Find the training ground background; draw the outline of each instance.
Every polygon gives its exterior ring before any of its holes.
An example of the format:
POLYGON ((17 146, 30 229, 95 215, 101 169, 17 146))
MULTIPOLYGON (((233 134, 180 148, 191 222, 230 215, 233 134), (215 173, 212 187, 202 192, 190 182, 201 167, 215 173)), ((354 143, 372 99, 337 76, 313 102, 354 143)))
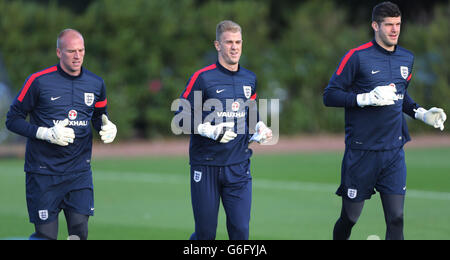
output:
MULTIPOLYGON (((142 239, 157 240, 188 239, 194 228, 189 189, 188 139, 177 140, 139 141, 107 145, 99 143, 94 144, 92 168, 94 176, 95 216, 90 219, 89 239, 142 239)), ((344 136, 321 136, 281 137, 277 145, 271 146, 250 145, 254 152, 252 159, 253 192, 252 215, 250 225, 250 239, 263 240, 331 239, 332 228, 340 212, 340 198, 334 194, 340 180, 340 166, 344 149, 344 136)), ((405 207, 405 239, 450 239, 450 138, 445 132, 430 136, 413 136, 413 140, 405 146, 408 171, 407 192, 405 207)), ((25 195, 25 177, 23 171, 24 144, 0 146, 0 239, 24 239, 33 232, 33 225, 28 222, 25 195)), ((353 231, 351 239, 365 239, 370 235, 377 235, 383 238, 385 231, 384 219, 379 194, 367 202, 359 221, 353 231)), ((220 208, 217 239, 227 239, 225 213, 220 208)), ((67 235, 63 214, 60 214, 60 239, 65 239, 67 235)))

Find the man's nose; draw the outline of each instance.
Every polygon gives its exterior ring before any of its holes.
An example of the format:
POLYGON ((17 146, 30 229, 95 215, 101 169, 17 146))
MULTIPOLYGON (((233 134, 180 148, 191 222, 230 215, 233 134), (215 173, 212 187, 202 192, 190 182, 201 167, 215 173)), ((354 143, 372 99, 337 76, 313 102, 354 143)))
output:
POLYGON ((392 27, 392 31, 394 32, 398 32, 400 30, 400 26, 399 25, 395 25, 392 27))

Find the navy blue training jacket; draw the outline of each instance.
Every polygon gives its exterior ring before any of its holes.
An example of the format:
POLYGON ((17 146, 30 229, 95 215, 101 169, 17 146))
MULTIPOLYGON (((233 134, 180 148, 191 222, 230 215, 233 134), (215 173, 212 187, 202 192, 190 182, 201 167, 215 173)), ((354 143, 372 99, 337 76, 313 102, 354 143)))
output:
POLYGON ((58 64, 30 75, 26 80, 22 89, 14 100, 7 115, 6 125, 9 130, 20 135, 28 137, 25 158, 24 172, 54 175, 70 174, 89 171, 92 151, 92 136, 91 123, 98 132, 101 127, 101 114, 107 114, 107 104, 105 84, 101 78, 83 68, 79 76, 72 76, 64 72, 58 64), (75 135, 74 143, 64 147, 37 139, 36 134, 38 127, 52 127, 58 122, 69 117, 69 127, 74 129, 75 135), (25 120, 29 114, 29 122, 25 120))
POLYGON ((191 165, 203 165, 224 166, 236 164, 249 159, 252 154, 252 150, 248 148, 248 142, 251 136, 249 130, 249 126, 253 130, 255 125, 259 118, 255 106, 246 106, 248 101, 255 100, 257 96, 256 92, 257 80, 254 73, 240 66, 236 72, 230 71, 225 68, 218 62, 195 72, 189 79, 185 89, 181 95, 181 100, 187 100, 191 107, 191 111, 182 111, 190 115, 192 128, 191 132, 189 152, 191 165), (195 133, 199 123, 211 122, 211 124, 220 123, 210 118, 220 118, 221 122, 235 122, 234 131, 239 135, 233 140, 224 144, 219 142, 195 133), (212 98, 222 104, 222 108, 216 107, 205 109, 212 98), (201 94, 200 107, 196 108, 194 102, 195 92, 201 94), (201 115, 199 118, 202 122, 194 122, 194 114, 201 115), (256 116, 255 120, 249 120, 250 113, 256 116))
POLYGON ((407 89, 411 78, 414 59, 414 55, 409 51, 397 45, 394 51, 387 51, 372 40, 372 41, 350 50, 343 58, 324 91, 323 100, 326 106, 345 108, 345 140, 346 146, 354 149, 371 150, 388 150, 403 146, 410 138, 403 112, 414 118, 414 109, 419 107, 408 94, 407 89), (368 93, 378 86, 387 85, 395 83, 399 100, 393 105, 376 107, 374 106, 358 107, 356 99, 357 94, 368 93))

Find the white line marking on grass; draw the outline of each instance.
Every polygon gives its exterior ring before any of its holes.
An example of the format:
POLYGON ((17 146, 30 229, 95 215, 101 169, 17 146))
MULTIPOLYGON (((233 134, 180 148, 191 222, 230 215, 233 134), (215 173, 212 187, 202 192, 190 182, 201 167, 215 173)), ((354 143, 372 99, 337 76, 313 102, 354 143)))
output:
POLYGON ((440 200, 450 200, 450 193, 448 192, 435 192, 431 191, 411 190, 407 190, 406 195, 406 199, 411 198, 425 199, 440 200))
POLYGON ((253 179, 253 183, 254 187, 259 188, 267 189, 290 190, 294 191, 301 190, 299 191, 333 192, 337 189, 337 185, 333 184, 321 183, 308 182, 288 181, 276 181, 264 179, 253 179))
MULTIPOLYGON (((116 172, 96 171, 97 175, 94 174, 94 179, 110 181, 128 181, 135 182, 156 183, 179 184, 189 184, 189 176, 187 172, 186 175, 180 174, 147 173, 123 172, 116 172)), ((286 190, 297 191, 320 192, 333 193, 337 190, 338 184, 308 182, 290 181, 282 181, 263 179, 253 178, 253 187, 259 189, 286 190)), ((440 192, 416 190, 407 190, 406 198, 429 199, 434 200, 443 200, 450 201, 450 192, 440 192)))
MULTIPOLYGON (((151 183, 172 184, 189 184, 190 178, 189 173, 183 174, 171 174, 144 172, 140 173, 132 172, 116 172, 93 170, 94 180, 137 182, 151 183)), ((321 192, 334 193, 338 186, 338 184, 308 182, 290 181, 281 181, 265 179, 261 179, 257 178, 253 178, 253 187, 260 189, 285 190, 298 191, 321 192)), ((450 201, 450 192, 441 192, 417 190, 407 190, 406 195, 406 199, 411 198, 450 201)), ((15 171, 6 171, 1 175, 14 176, 22 176, 15 171)))
POLYGON ((0 238, 0 240, 29 240, 29 237, 7 237, 5 238, 0 238))
POLYGON ((173 184, 186 184, 189 180, 189 176, 185 176, 181 174, 172 174, 154 173, 146 172, 142 173, 130 172, 116 172, 100 171, 96 171, 93 175, 94 181, 97 180, 111 181, 130 182, 156 183, 173 184))

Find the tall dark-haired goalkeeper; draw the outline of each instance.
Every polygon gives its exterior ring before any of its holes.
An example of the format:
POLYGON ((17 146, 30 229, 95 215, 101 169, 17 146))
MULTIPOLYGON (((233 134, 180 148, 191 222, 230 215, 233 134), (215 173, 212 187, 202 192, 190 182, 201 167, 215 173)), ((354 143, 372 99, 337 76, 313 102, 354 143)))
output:
POLYGON ((397 45, 401 27, 401 13, 397 5, 390 2, 383 2, 374 7, 372 15, 372 26, 375 36, 373 40, 351 50, 343 57, 324 92, 323 99, 326 106, 345 107, 345 142, 346 146, 341 171, 341 183, 336 193, 342 197, 342 207, 340 216, 334 227, 333 239, 349 239, 352 229, 361 214, 365 200, 370 199, 376 189, 380 194, 386 221, 386 239, 403 239, 403 214, 406 189, 406 167, 403 147, 410 139, 406 122, 403 113, 434 127, 443 130, 446 117, 443 109, 434 107, 428 110, 417 104, 409 95, 407 90, 412 77, 414 55, 409 51, 397 45))

